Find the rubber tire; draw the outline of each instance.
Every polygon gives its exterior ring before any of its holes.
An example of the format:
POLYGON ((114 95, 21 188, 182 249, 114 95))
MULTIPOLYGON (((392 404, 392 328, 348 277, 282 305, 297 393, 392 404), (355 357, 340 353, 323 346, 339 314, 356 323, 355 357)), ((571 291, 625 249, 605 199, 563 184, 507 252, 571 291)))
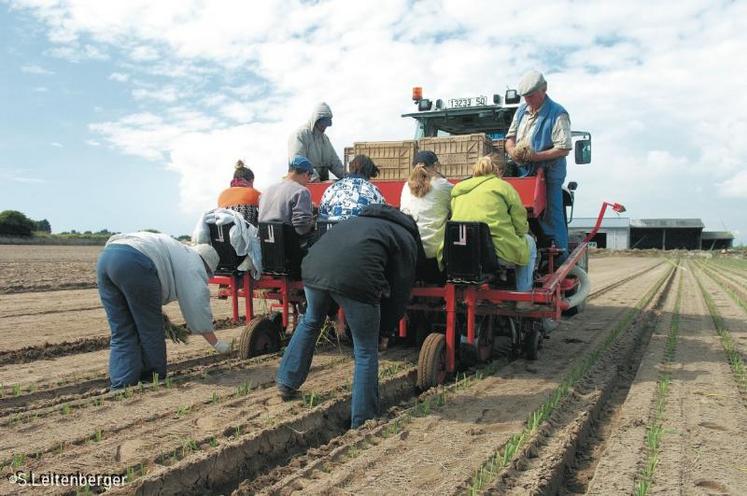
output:
POLYGON ((445 382, 447 374, 446 369, 446 350, 445 335, 438 333, 431 333, 426 338, 421 349, 419 354, 417 376, 417 386, 423 391, 445 382))
POLYGON ((276 321, 264 316, 258 316, 251 320, 241 333, 239 344, 239 357, 245 359, 257 356, 278 352, 280 348, 280 338, 281 328, 276 321))
POLYGON ((523 349, 527 359, 533 361, 539 359, 539 351, 543 339, 541 330, 541 326, 532 325, 530 329, 525 333, 524 338, 523 349))
POLYGON ((563 314, 565 316, 571 317, 583 312, 585 310, 586 304, 586 300, 583 301, 583 302, 578 305, 574 307, 572 307, 564 311, 563 314))
MULTIPOLYGON (((490 332, 484 332, 489 336, 485 336, 483 332, 479 332, 480 336, 476 341, 476 354, 478 363, 485 363, 490 361, 493 357, 495 338, 495 330, 494 326, 490 326, 490 322, 484 322, 483 326, 490 327, 490 332)), ((485 319, 490 319, 492 316, 485 316, 485 319)))

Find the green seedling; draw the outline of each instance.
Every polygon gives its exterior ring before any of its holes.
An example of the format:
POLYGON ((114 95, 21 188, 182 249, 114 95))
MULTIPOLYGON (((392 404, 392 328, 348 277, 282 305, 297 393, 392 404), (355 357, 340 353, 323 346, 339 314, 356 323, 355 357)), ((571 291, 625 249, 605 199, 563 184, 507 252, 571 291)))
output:
POLYGON ((182 405, 177 408, 176 414, 178 417, 182 417, 188 413, 190 409, 188 405, 182 405))
POLYGON ((251 381, 245 381, 238 386, 237 385, 236 395, 239 396, 243 396, 248 395, 252 388, 252 384, 251 381))
POLYGON ((16 397, 21 395, 21 384, 14 384, 12 387, 12 392, 15 397, 16 395, 16 397))
POLYGON ((37 387, 35 383, 34 385, 33 383, 28 386, 28 391, 29 393, 33 393, 35 392, 37 387))
POLYGON ((159 389, 159 377, 157 372, 153 372, 152 377, 152 389, 156 391, 159 389))
POLYGON ((182 458, 186 456, 188 454, 194 451, 198 451, 198 447, 196 441, 190 438, 186 439, 182 442, 182 458))
POLYGON ((217 392, 213 392, 211 398, 211 403, 213 404, 217 404, 219 400, 219 396, 218 396, 217 392))
POLYGON ((145 387, 144 385, 140 380, 137 385, 141 394, 144 393, 145 387))
POLYGON ((209 443, 210 447, 214 448, 218 446, 218 442, 214 435, 209 439, 209 443))
POLYGON ((101 406, 102 402, 101 398, 99 397, 98 397, 93 400, 93 404, 96 408, 97 407, 101 406))
POLYGON ((132 390, 129 386, 126 386, 123 393, 124 398, 128 399, 131 398, 132 398, 133 394, 134 394, 132 390))
POLYGON ((102 431, 103 430, 99 429, 94 433, 93 437, 93 441, 97 443, 101 441, 102 439, 102 431))
POLYGON ((24 464, 26 458, 25 454, 21 453, 14 453, 12 458, 11 467, 15 469, 15 468, 19 467, 24 464))
POLYGON ((66 416, 70 414, 71 410, 71 407, 67 404, 66 404, 62 406, 61 410, 62 414, 66 416))
POLYGON ((235 437, 237 437, 237 438, 241 436, 242 429, 241 426, 236 426, 235 429, 235 437))
POLYGON ((315 392, 310 392, 312 393, 307 393, 303 395, 303 402, 304 406, 308 408, 312 408, 316 405, 318 405, 318 403, 319 395, 315 392))
POLYGON ((92 496, 93 494, 92 490, 88 484, 76 490, 76 496, 92 496))
POLYGON ((171 389, 172 387, 172 380, 170 376, 167 376, 164 381, 164 384, 167 389, 171 389))

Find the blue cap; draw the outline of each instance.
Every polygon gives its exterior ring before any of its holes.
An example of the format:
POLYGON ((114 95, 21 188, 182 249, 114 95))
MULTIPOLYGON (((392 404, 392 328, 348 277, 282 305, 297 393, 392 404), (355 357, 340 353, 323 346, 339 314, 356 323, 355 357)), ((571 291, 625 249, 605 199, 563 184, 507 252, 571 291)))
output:
POLYGON ((436 154, 432 151, 418 151, 415 155, 413 161, 413 165, 417 165, 418 163, 422 163, 431 168, 437 161, 438 163, 438 158, 436 154))
POLYGON ((309 159, 303 156, 295 155, 288 166, 298 172, 313 173, 314 169, 312 164, 309 159))

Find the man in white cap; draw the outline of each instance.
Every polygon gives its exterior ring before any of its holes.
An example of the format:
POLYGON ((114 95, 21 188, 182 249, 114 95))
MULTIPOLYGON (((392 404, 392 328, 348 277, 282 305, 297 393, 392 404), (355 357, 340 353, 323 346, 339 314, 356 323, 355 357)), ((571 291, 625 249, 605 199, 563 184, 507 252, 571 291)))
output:
POLYGON ((545 172, 547 195, 546 209, 539 220, 544 236, 554 241, 556 247, 562 250, 558 261, 562 262, 568 256, 568 234, 563 211, 562 186, 566 176, 566 157, 572 148, 572 136, 569 116, 566 110, 547 96, 547 84, 543 75, 537 71, 530 71, 523 76, 519 84, 518 91, 524 98, 524 102, 518 107, 506 136, 506 150, 520 166, 520 175, 533 175, 541 166, 545 172))
POLYGON ((220 354, 231 351, 231 344, 217 339, 214 333, 208 279, 219 263, 219 255, 212 246, 203 243, 190 248, 168 235, 146 232, 113 235, 108 241, 97 262, 97 283, 101 301, 106 312, 111 331, 109 372, 112 390, 151 380, 154 373, 161 379, 166 377, 166 348, 161 306, 177 300, 189 331, 202 335, 220 354))
POLYGON ((311 178, 312 182, 328 180, 330 171, 338 178, 343 178, 345 174, 344 166, 325 132, 327 128, 332 126, 332 111, 326 103, 322 102, 318 104, 307 123, 289 136, 288 145, 288 159, 290 163, 297 156, 306 157, 314 167, 314 172, 311 178))

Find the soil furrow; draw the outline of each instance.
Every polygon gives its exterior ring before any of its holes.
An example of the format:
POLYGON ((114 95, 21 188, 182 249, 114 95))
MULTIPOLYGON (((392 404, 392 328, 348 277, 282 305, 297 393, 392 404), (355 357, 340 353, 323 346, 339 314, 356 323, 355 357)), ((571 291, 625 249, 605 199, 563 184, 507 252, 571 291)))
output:
POLYGON ((747 494, 747 467, 744 462, 744 440, 747 433, 747 414, 723 351, 719 338, 692 270, 685 272, 686 283, 684 292, 677 350, 670 369, 671 375, 659 461, 650 494, 747 494))
POLYGON ((619 408, 614 408, 619 391, 614 391, 611 404, 604 409, 601 422, 594 427, 589 442, 580 448, 570 469, 566 471, 563 494, 630 494, 641 471, 642 462, 646 456, 644 443, 648 428, 653 422, 659 380, 662 374, 668 372, 675 347, 679 325, 679 313, 681 308, 683 277, 679 270, 676 295, 674 291, 665 303, 659 318, 660 324, 654 332, 636 370, 630 370, 635 376, 619 408))
MULTIPOLYGON (((325 470, 315 470, 303 476, 287 475, 288 470, 279 469, 261 480, 267 494, 314 493, 338 494, 389 494, 398 492, 409 494, 449 494, 467 477, 499 446, 505 443, 511 433, 520 430, 528 414, 542 404, 547 394, 557 386, 557 380, 574 364, 572 359, 605 339, 606 331, 636 298, 630 294, 641 294, 619 287, 589 306, 586 312, 564 322, 548 342, 538 363, 518 360, 499 370, 497 374, 474 382, 470 387, 460 391, 430 414, 403 422, 398 433, 370 445, 355 456, 328 454, 323 464, 325 470)), ((633 285, 638 287, 653 284, 665 270, 660 269, 642 277, 633 285)), ((250 494, 256 487, 248 481, 237 494, 250 494)), ((310 456, 296 463, 316 463, 316 457, 310 456)))

